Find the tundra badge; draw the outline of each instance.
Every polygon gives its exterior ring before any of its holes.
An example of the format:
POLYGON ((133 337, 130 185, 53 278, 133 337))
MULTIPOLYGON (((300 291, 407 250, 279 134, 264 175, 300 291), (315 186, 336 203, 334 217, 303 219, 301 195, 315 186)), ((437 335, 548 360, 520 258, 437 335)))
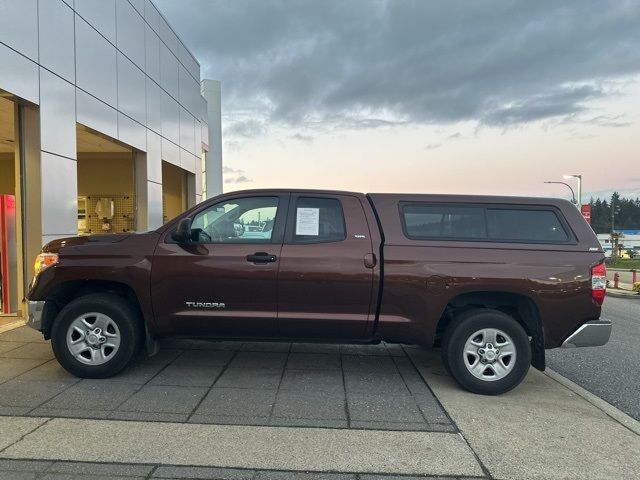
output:
POLYGON ((208 308, 223 309, 226 307, 224 303, 210 302, 192 302, 186 301, 188 302, 185 302, 187 307, 192 308, 208 308))

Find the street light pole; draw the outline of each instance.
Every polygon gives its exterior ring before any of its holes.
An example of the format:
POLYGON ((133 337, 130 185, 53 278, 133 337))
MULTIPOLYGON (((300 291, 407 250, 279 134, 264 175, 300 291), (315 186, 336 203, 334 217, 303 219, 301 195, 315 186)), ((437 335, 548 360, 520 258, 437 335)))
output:
POLYGON ((574 174, 571 175, 566 175, 562 176, 566 179, 575 178, 578 180, 578 202, 577 204, 580 209, 582 205, 582 175, 574 174))
POLYGON ((568 183, 557 181, 546 181, 543 183, 548 184, 560 184, 564 185, 569 188, 570 192, 571 190, 572 199, 572 203, 577 204, 575 193, 573 189, 568 183))

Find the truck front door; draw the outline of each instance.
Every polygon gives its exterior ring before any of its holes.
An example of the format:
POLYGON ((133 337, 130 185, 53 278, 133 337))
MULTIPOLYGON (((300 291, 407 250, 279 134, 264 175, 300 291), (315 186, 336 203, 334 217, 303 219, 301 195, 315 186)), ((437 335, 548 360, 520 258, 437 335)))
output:
POLYGON ((172 240, 170 230, 158 246, 153 258, 151 289, 154 313, 160 331, 166 334, 273 337, 277 336, 277 278, 289 195, 277 194, 272 195, 258 194, 227 198, 202 208, 192 216, 192 242, 179 244, 172 240))
POLYGON ((309 194, 300 193, 291 195, 286 234, 279 265, 278 314, 278 324, 281 335, 288 337, 357 339, 367 335, 367 323, 375 317, 375 291, 374 286, 375 258, 369 228, 362 204, 358 197, 349 195, 309 194))

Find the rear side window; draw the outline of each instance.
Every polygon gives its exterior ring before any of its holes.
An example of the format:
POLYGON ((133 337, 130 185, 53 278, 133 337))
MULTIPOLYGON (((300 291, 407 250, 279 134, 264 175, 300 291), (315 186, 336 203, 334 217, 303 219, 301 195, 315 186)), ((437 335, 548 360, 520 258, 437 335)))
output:
POLYGON ((551 210, 507 209, 487 209, 487 223, 489 238, 516 241, 548 242, 552 243, 559 242, 566 242, 570 238, 560 222, 555 212, 551 210))
POLYGON ((330 198, 299 197, 297 200, 294 219, 294 234, 293 239, 294 243, 317 243, 338 242, 346 239, 346 231, 343 210, 339 200, 330 198))
POLYGON ((404 205, 403 212, 404 220, 407 236, 420 238, 433 237, 468 239, 486 239, 487 235, 484 209, 480 207, 466 206, 446 206, 415 204, 404 205))
POLYGON ((563 243, 572 239, 554 210, 547 208, 516 208, 473 205, 466 206, 405 203, 401 205, 401 218, 406 237, 413 239, 485 240, 492 241, 538 243, 563 243))

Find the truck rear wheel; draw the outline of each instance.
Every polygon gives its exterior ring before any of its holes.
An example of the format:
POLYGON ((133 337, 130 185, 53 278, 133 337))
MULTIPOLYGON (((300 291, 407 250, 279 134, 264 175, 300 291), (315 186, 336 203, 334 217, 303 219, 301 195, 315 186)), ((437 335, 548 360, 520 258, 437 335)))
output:
POLYGON ((60 364, 70 373, 83 378, 104 378, 112 376, 124 369, 139 352, 143 336, 142 326, 137 311, 125 300, 117 295, 105 294, 90 294, 76 299, 65 306, 58 315, 53 325, 51 337, 53 351, 60 364))
POLYGON ((486 395, 495 395, 507 392, 520 384, 527 374, 531 361, 531 348, 529 339, 523 327, 512 317, 500 311, 489 309, 475 309, 464 313, 455 318, 447 330, 443 342, 443 360, 449 372, 460 385, 471 392, 486 395))

